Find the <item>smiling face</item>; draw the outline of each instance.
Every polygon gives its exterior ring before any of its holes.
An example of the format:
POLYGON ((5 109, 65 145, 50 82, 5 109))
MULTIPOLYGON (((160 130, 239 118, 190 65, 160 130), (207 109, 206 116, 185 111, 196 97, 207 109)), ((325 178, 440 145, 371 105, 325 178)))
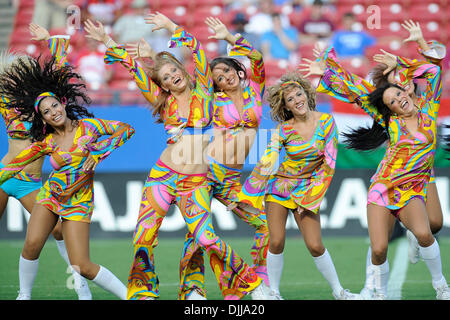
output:
POLYGON ((307 114, 307 113, 311 111, 308 102, 308 97, 305 91, 302 87, 294 86, 288 86, 284 91, 284 100, 286 108, 291 111, 294 116, 303 116, 307 114))
POLYGON ((398 114, 400 116, 405 116, 414 113, 415 107, 412 99, 409 95, 407 91, 396 87, 390 87, 384 91, 383 96, 383 101, 386 106, 394 113, 398 114))
POLYGON ((66 122, 68 120, 67 115, 65 108, 65 105, 61 104, 56 98, 52 97, 46 97, 40 102, 39 106, 39 110, 41 114, 43 121, 47 124, 53 127, 53 128, 63 126, 66 122))
POLYGON ((184 91, 187 87, 187 80, 184 75, 183 71, 174 64, 170 63, 166 63, 161 67, 157 73, 161 84, 161 87, 165 90, 171 92, 180 92, 184 91))
POLYGON ((224 63, 218 63, 212 71, 212 76, 213 80, 217 87, 223 91, 233 90, 237 88, 240 84, 240 78, 236 70, 232 67, 224 63))

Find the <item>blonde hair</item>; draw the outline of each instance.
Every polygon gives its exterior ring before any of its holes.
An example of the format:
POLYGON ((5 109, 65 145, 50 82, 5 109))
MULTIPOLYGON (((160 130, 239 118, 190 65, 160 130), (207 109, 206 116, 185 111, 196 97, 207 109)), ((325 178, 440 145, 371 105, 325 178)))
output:
POLYGON ((270 86, 267 91, 267 100, 271 109, 271 116, 274 121, 281 122, 287 121, 293 117, 292 112, 287 109, 285 102, 285 95, 286 91, 289 91, 296 87, 302 88, 305 92, 307 96, 307 100, 310 110, 316 110, 316 92, 309 80, 305 79, 299 72, 291 72, 282 76, 277 84, 270 86))
POLYGON ((154 57, 152 66, 147 65, 145 66, 148 71, 153 82, 159 86, 161 90, 159 95, 157 96, 155 104, 153 106, 153 116, 158 116, 157 121, 160 123, 164 121, 163 116, 164 112, 167 102, 167 100, 171 93, 163 89, 162 90, 161 81, 158 74, 162 67, 167 64, 172 64, 181 70, 185 78, 188 79, 188 85, 191 90, 194 86, 194 82, 192 78, 186 70, 183 64, 172 54, 166 51, 161 51, 154 57))

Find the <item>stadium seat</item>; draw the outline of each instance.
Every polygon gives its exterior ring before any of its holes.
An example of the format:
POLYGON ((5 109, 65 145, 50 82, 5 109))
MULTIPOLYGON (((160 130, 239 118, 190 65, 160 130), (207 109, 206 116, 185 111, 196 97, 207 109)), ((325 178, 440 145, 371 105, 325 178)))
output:
POLYGON ((445 15, 441 13, 441 9, 439 5, 437 3, 427 4, 419 3, 421 4, 415 4, 412 6, 410 6, 408 14, 411 19, 421 22, 424 21, 428 21, 432 20, 437 21, 442 21, 445 15))

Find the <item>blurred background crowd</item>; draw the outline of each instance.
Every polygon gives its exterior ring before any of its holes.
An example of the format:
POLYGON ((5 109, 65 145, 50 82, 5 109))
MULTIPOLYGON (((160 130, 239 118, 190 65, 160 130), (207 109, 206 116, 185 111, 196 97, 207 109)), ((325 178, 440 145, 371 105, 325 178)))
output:
MULTIPOLYGON (((317 40, 326 45, 333 45, 341 61, 350 71, 365 77, 374 65, 372 56, 382 48, 395 54, 418 59, 417 43, 403 43, 409 32, 400 26, 406 18, 419 22, 425 39, 438 41, 447 45, 450 39, 450 0, 238 0, 31 0, 9 0, 5 6, 10 6, 15 13, 12 22, 7 45, 13 50, 25 52, 32 55, 49 54, 44 44, 31 41, 27 24, 34 22, 48 29, 51 35, 71 34, 71 50, 69 60, 84 77, 91 91, 91 96, 95 103, 100 105, 117 104, 146 104, 125 68, 106 66, 102 60, 106 47, 84 37, 83 22, 87 19, 101 21, 116 41, 124 44, 136 42, 143 38, 157 51, 170 50, 191 69, 192 61, 188 50, 167 48, 170 35, 162 30, 152 33, 152 25, 145 24, 144 16, 152 11, 159 11, 187 29, 201 42, 209 58, 227 54, 226 43, 207 38, 212 34, 204 22, 207 16, 218 17, 231 31, 241 33, 263 54, 266 67, 267 84, 273 84, 285 71, 295 69, 302 58, 312 58, 312 49, 317 40)), ((450 96, 450 75, 445 73, 443 91, 444 97, 450 96)), ((448 57, 443 64, 444 72, 450 64, 448 57)), ((326 100, 322 95, 319 99, 326 100)))

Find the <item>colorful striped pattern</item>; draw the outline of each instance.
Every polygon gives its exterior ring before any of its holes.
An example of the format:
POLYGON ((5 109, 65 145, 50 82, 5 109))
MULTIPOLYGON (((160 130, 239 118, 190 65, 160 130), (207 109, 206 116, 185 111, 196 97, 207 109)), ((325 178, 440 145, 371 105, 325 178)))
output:
POLYGON ((0 184, 19 173, 26 165, 47 154, 51 155, 50 162, 54 170, 50 174, 37 197, 37 202, 45 206, 53 212, 68 220, 90 222, 93 206, 93 172, 84 172, 82 166, 91 153, 96 161, 102 160, 114 150, 127 141, 134 133, 134 129, 127 124, 121 122, 98 119, 84 119, 79 121, 72 147, 67 151, 61 150, 54 140, 52 134, 48 135, 42 142, 36 142, 24 150, 12 161, 0 170, 0 184), (97 140, 104 135, 111 135, 106 139, 99 142, 97 140))
MULTIPOLYGON (((185 248, 184 252, 188 252, 190 245, 194 246, 191 251, 193 256, 199 247, 207 252, 214 273, 225 298, 230 297, 230 292, 243 296, 260 284, 261 280, 251 268, 222 240, 215 233, 211 218, 211 207, 210 188, 207 184, 207 175, 186 175, 175 172, 159 160, 152 169, 147 180, 142 194, 141 207, 133 240, 135 247, 135 256, 128 280, 128 299, 142 299, 159 296, 157 275, 153 263, 153 249, 157 244, 157 234, 163 220, 171 204, 177 204, 185 220, 193 240, 185 248)), ((183 285, 194 286, 204 291, 203 265, 190 264, 189 259, 181 260, 181 268, 180 273, 183 285), (183 275, 187 276, 190 280, 184 280, 183 275)), ((182 293, 183 288, 179 287, 182 293)))
POLYGON ((56 36, 52 36, 48 41, 48 46, 53 57, 55 57, 57 61, 57 64, 60 66, 68 65, 67 54, 69 46, 70 38, 70 36, 62 35, 58 35, 56 36))
POLYGON ((316 130, 310 140, 305 141, 292 126, 285 122, 279 125, 273 134, 264 154, 250 175, 244 183, 241 191, 238 195, 239 201, 250 204, 256 208, 263 209, 266 194, 267 200, 278 202, 284 206, 293 209, 300 206, 315 213, 319 211, 320 205, 333 176, 336 162, 338 133, 333 117, 329 114, 323 113, 320 117, 316 130), (277 165, 280 152, 283 146, 287 154, 277 170, 277 165))
MULTIPOLYGON (((390 116, 390 121, 387 125, 390 137, 389 145, 384 156, 371 180, 372 184, 369 188, 368 197, 368 202, 386 207, 392 210, 397 210, 403 207, 414 197, 426 200, 426 187, 429 182, 434 160, 434 156, 436 145, 436 124, 441 88, 441 71, 439 66, 425 62, 398 57, 398 65, 404 78, 410 79, 419 78, 425 78, 428 84, 424 95, 420 97, 418 105, 418 131, 414 134, 409 133, 404 120, 396 115, 390 116)), ((323 92, 339 100, 350 102, 355 102, 379 124, 387 127, 375 107, 371 106, 368 100, 368 96, 373 89, 367 82, 354 75, 347 73, 338 63, 333 49, 329 48, 326 52, 326 61, 327 69, 319 84, 318 91, 323 92)))

